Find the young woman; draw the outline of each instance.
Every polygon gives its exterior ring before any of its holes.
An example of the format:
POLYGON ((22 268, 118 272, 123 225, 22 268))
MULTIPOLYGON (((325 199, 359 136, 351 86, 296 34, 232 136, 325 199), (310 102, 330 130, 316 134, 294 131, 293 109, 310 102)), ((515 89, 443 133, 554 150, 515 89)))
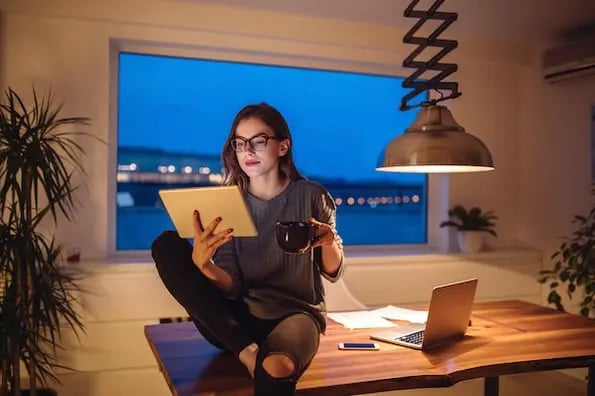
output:
POLYGON ((264 103, 246 106, 235 117, 222 154, 228 184, 239 185, 259 233, 257 237, 234 238, 232 229, 218 230, 221 219, 200 219, 200 207, 194 213, 195 237, 192 245, 173 231, 165 231, 153 243, 152 254, 162 281, 172 295, 187 311, 204 338, 213 344, 235 354, 254 378, 255 395, 294 395, 297 380, 308 366, 318 349, 320 335, 325 329, 324 293, 320 276, 335 282, 342 274, 343 254, 341 240, 336 231, 335 205, 330 195, 322 186, 304 179, 297 170, 292 159, 292 139, 285 118, 274 108, 264 103), (287 254, 276 244, 275 229, 277 221, 307 221, 315 225, 317 237, 312 249, 303 254, 287 254))

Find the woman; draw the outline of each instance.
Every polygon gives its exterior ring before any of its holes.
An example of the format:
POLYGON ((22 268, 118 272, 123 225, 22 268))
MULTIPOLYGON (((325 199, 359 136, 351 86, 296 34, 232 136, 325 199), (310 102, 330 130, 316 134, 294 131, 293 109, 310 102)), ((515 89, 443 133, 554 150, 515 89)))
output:
POLYGON ((233 229, 217 230, 221 218, 213 219, 203 227, 198 207, 194 214, 195 237, 192 245, 172 231, 163 232, 153 243, 152 252, 160 277, 169 291, 187 311, 204 338, 213 344, 235 354, 254 378, 255 395, 294 395, 297 381, 310 363, 318 348, 320 334, 325 331, 324 300, 321 275, 334 282, 342 273, 343 253, 341 241, 335 230, 335 205, 329 194, 322 186, 304 179, 297 170, 292 159, 292 140, 285 118, 274 108, 264 103, 246 106, 235 117, 222 154, 227 183, 238 185, 243 193, 258 232, 258 237, 233 238, 233 229), (276 243, 275 226, 278 221, 302 221, 307 220, 317 228, 313 248, 303 254, 286 254, 276 243))

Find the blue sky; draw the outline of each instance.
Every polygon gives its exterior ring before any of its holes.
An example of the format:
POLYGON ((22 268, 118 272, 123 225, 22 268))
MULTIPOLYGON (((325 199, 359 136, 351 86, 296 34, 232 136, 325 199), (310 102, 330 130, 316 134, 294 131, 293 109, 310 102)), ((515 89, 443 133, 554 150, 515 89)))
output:
POLYGON ((119 79, 119 145, 148 147, 176 151, 219 154, 235 114, 245 105, 251 103, 266 102, 280 110, 287 120, 294 140, 294 156, 299 169, 307 175, 339 176, 354 180, 371 179, 397 182, 423 180, 423 175, 388 174, 374 170, 379 155, 385 144, 409 126, 415 115, 415 110, 404 112, 397 110, 401 98, 407 92, 401 86, 402 79, 393 77, 273 66, 121 53, 119 79))

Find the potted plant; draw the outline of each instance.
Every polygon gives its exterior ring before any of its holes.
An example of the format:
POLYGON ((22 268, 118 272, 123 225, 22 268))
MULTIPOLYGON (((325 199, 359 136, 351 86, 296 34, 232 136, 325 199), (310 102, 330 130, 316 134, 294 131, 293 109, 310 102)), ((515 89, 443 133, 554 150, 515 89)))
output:
MULTIPOLYGON (((571 221, 577 227, 570 237, 565 238, 557 250, 550 257, 555 263, 553 269, 540 271, 539 283, 549 282, 550 289, 547 299, 548 303, 553 305, 559 310, 564 310, 561 296, 557 289, 564 284, 566 289, 566 294, 571 301, 576 292, 580 299, 580 314, 587 317, 591 316, 595 309, 595 240, 594 236, 595 226, 595 205, 586 216, 575 215, 571 221)), ((595 183, 590 192, 595 196, 595 183)))
POLYGON ((29 108, 15 91, 9 88, 4 93, 5 103, 0 103, 0 243, 0 375, 0 395, 27 395, 57 394, 50 389, 39 388, 50 380, 57 381, 55 369, 61 367, 55 353, 60 346, 60 336, 65 327, 77 333, 84 328, 76 308, 73 292, 78 290, 75 276, 63 266, 61 247, 52 236, 59 219, 72 220, 75 207, 73 177, 76 172, 81 172, 80 159, 85 153, 75 138, 84 133, 72 129, 89 124, 89 119, 80 117, 59 118, 60 106, 55 106, 52 94, 39 97, 33 88, 32 104, 29 108), (27 370, 29 389, 23 390, 22 378, 21 365, 27 370))
POLYGON ((454 227, 457 231, 457 238, 459 249, 464 252, 469 252, 471 253, 480 251, 483 247, 484 240, 483 237, 486 232, 496 237, 498 235, 494 229, 495 222, 498 218, 492 210, 484 212, 478 207, 474 207, 468 210, 461 205, 457 205, 448 211, 449 220, 441 222, 440 227, 454 227))

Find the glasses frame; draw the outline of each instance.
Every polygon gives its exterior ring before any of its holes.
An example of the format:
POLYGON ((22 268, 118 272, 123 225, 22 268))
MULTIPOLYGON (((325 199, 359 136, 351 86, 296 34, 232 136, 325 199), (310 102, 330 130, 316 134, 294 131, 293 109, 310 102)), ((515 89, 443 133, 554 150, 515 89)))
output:
POLYGON ((259 134, 252 137, 248 139, 240 136, 236 136, 230 140, 230 144, 232 149, 236 152, 243 152, 247 151, 248 144, 253 151, 263 151, 266 149, 269 140, 279 140, 281 139, 275 136, 271 136, 264 134, 259 134), (253 143, 253 139, 264 138, 265 142, 262 149, 256 149, 253 143), (238 150, 236 140, 240 140, 244 142, 244 149, 238 150))

